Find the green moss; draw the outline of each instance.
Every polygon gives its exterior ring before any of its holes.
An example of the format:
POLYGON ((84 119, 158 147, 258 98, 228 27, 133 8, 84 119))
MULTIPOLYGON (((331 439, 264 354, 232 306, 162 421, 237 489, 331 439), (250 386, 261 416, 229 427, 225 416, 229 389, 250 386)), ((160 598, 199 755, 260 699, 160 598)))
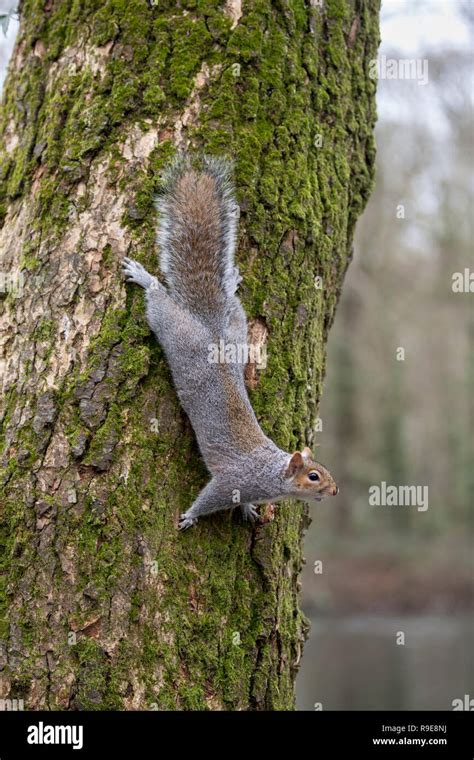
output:
POLYGON ((79 709, 96 710, 117 710, 122 708, 122 699, 116 690, 117 684, 109 668, 106 653, 94 639, 83 637, 71 648, 78 664, 78 688, 74 698, 74 703, 79 709))

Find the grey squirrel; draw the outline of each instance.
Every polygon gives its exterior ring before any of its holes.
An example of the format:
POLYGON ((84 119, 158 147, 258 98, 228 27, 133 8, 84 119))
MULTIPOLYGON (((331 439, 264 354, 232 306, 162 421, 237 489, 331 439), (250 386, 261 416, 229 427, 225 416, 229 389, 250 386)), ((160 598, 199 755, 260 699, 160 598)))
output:
POLYGON ((239 506, 245 519, 253 521, 259 516, 255 506, 291 497, 312 502, 339 490, 326 467, 314 461, 309 447, 291 454, 278 448, 261 430, 249 400, 244 381, 244 366, 242 362, 209 362, 209 348, 214 345, 241 345, 247 343, 247 322, 245 313, 236 293, 241 278, 234 262, 239 207, 234 198, 230 163, 224 159, 202 156, 196 169, 190 156, 181 155, 168 166, 163 179, 163 191, 156 203, 159 214, 157 240, 160 251, 160 267, 166 281, 166 287, 134 260, 124 258, 123 270, 128 282, 136 283, 145 289, 147 322, 165 351, 179 399, 191 422, 203 457, 212 478, 191 506, 180 518, 179 529, 185 529, 195 524, 199 517, 239 506))

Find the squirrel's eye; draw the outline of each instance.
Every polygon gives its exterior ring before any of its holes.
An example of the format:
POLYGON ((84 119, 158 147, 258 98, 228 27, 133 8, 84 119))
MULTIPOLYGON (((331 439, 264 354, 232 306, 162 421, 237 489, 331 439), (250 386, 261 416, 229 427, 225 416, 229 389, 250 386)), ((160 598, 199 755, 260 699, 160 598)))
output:
POLYGON ((320 480, 320 478, 319 474, 315 471, 312 471, 308 473, 308 477, 310 481, 316 482, 320 480))

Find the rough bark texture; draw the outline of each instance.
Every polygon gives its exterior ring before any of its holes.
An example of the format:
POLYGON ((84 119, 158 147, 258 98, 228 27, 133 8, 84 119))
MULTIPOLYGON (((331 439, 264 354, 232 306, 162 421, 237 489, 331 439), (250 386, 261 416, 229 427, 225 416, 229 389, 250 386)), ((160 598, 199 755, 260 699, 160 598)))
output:
POLYGON ((1 347, 2 541, 2 637, 0 697, 23 697, 26 709, 292 709, 293 682, 307 625, 298 607, 298 575, 302 561, 301 537, 308 516, 302 505, 286 504, 277 509, 275 519, 252 529, 228 512, 204 521, 184 535, 176 533, 178 514, 187 508, 207 478, 189 425, 176 400, 165 359, 144 322, 142 293, 122 281, 119 261, 128 254, 157 271, 152 198, 163 166, 178 145, 234 156, 241 213, 239 262, 244 279, 241 295, 257 335, 267 337, 268 367, 248 374, 253 403, 265 431, 287 450, 312 442, 324 370, 325 343, 350 254, 354 225, 371 188, 374 157, 375 83, 367 75, 378 46, 378 0, 279 0, 150 2, 143 0, 27 0, 21 5, 22 25, 7 80, 1 119, 1 271, 23 273, 23 287, 0 300, 1 347))

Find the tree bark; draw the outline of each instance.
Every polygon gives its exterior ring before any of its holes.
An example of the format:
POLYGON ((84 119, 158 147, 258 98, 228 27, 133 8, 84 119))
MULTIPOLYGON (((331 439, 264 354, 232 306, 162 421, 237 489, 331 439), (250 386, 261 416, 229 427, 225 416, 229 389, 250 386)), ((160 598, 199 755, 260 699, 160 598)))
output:
POLYGON ((188 422, 177 401, 164 356, 145 323, 142 291, 125 285, 119 271, 122 258, 130 255, 157 272, 153 200, 162 168, 178 147, 235 157, 237 190, 241 213, 238 261, 244 279, 241 290, 253 337, 267 343, 268 367, 247 369, 252 400, 265 432, 288 450, 311 444, 324 372, 325 344, 351 251, 354 226, 371 189, 374 159, 375 83, 369 76, 369 61, 377 56, 379 0, 282 0, 150 2, 143 0, 25 0, 21 6, 21 25, 6 84, 1 118, 0 269, 8 286, 0 301, 2 574, 1 697, 24 698, 25 709, 293 709, 294 681, 308 624, 298 607, 298 576, 302 562, 302 535, 309 516, 303 505, 285 503, 253 530, 230 513, 219 514, 181 535, 176 522, 208 478, 188 422))

